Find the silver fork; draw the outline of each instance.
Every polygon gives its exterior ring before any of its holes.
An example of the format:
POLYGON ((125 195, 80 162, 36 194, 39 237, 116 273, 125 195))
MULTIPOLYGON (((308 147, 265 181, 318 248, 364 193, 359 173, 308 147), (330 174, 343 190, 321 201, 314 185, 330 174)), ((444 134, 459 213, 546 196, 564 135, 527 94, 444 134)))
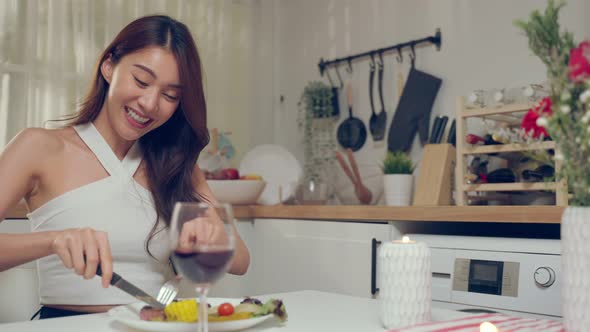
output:
POLYGON ((169 305, 176 297, 178 293, 178 286, 181 278, 174 277, 166 282, 160 289, 156 299, 159 302, 165 306, 169 305))

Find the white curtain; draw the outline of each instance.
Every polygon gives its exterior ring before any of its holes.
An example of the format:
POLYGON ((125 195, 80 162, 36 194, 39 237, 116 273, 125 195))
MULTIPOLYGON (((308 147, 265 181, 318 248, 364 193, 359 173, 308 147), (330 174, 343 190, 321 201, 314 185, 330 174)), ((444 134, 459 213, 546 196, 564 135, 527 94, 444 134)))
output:
POLYGON ((263 3, 259 0, 68 0, 0 0, 0 149, 22 128, 46 126, 46 121, 74 112, 77 103, 86 91, 95 62, 99 54, 121 28, 135 18, 149 14, 165 14, 178 19, 187 25, 193 33, 202 58, 205 75, 205 86, 209 112, 209 126, 232 132, 238 146, 245 145, 242 150, 253 144, 242 125, 249 111, 256 108, 254 99, 260 86, 251 82, 256 73, 257 57, 256 53, 262 42, 256 38, 258 31, 268 29, 260 22, 272 22, 260 19, 263 3))

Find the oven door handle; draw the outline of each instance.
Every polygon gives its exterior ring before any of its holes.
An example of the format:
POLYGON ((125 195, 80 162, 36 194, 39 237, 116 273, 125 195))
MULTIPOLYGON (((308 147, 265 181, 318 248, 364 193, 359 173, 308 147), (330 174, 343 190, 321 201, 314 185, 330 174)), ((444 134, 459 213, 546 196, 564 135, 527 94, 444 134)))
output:
POLYGON ((372 295, 375 295, 379 290, 376 285, 376 275, 377 275, 376 271, 377 267, 377 246, 382 243, 374 238, 372 238, 371 245, 371 288, 370 290, 372 295))

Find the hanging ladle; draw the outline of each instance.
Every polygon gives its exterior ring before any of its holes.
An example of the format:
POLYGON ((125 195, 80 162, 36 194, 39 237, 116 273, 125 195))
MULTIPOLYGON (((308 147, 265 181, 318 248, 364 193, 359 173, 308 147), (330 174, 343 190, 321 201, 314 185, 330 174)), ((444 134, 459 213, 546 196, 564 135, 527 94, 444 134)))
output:
POLYGON ((371 53, 371 57, 369 77, 369 98, 371 110, 371 115, 369 121, 369 130, 374 141, 378 141, 378 118, 377 114, 374 109, 373 94, 373 85, 375 69, 375 65, 374 54, 371 53))

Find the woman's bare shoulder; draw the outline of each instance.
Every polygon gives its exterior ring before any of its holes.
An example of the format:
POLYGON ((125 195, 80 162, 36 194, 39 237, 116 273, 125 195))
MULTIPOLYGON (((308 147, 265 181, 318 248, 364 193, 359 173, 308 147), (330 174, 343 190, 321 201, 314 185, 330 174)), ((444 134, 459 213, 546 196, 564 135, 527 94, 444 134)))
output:
POLYGON ((37 157, 44 155, 53 154, 63 149, 68 128, 60 129, 28 128, 26 128, 19 132, 9 144, 18 150, 24 150, 30 154, 35 153, 37 157))
POLYGON ((38 161, 42 161, 46 157, 53 160, 58 159, 72 152, 77 152, 86 151, 87 148, 76 132, 71 126, 58 129, 30 128, 25 129, 18 133, 12 141, 8 144, 7 149, 17 153, 25 153, 38 161))

